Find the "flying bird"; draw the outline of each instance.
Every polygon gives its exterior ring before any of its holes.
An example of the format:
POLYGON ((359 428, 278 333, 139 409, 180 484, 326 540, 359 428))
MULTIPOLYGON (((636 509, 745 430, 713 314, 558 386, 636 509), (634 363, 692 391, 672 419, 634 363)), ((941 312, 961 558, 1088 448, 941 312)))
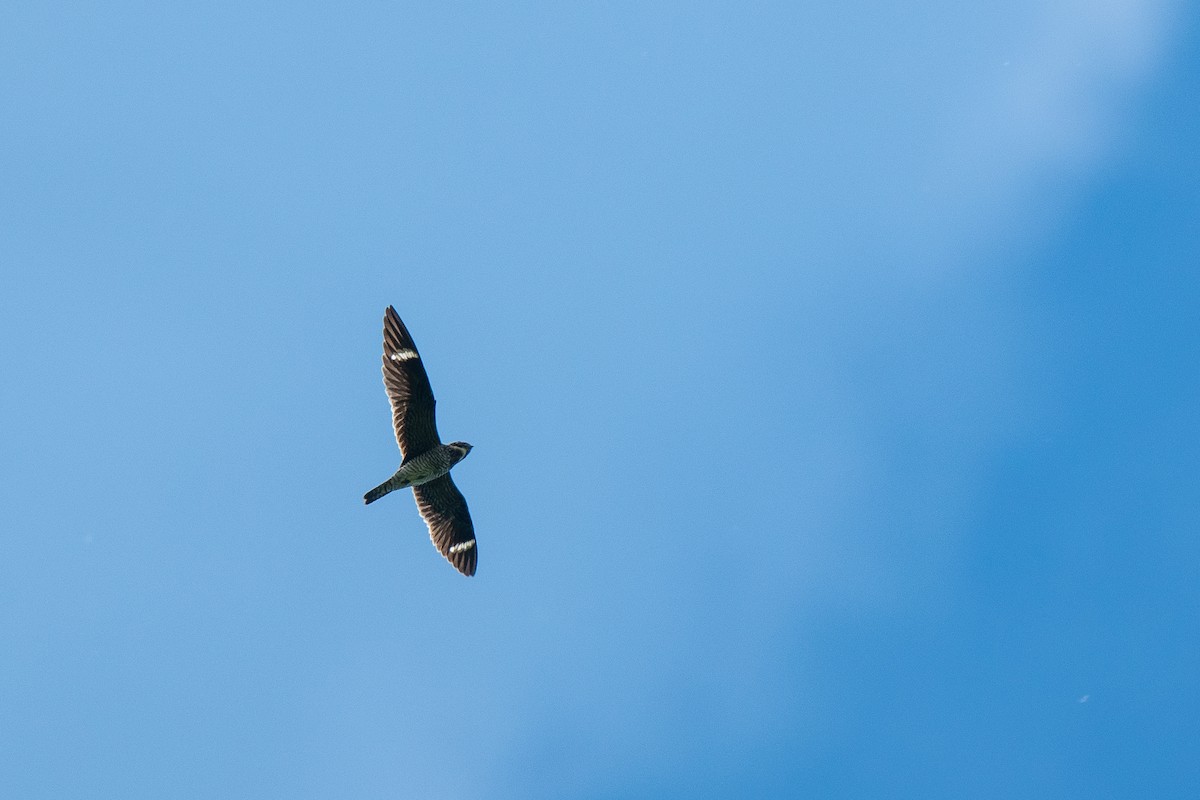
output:
POLYGON ((443 444, 437 432, 435 418, 435 400, 426 371, 411 335, 393 307, 389 305, 384 314, 382 370, 385 388, 391 404, 394 431, 402 456, 401 465, 392 477, 365 494, 364 501, 368 504, 395 490, 411 487, 420 513, 428 527, 432 542, 441 553, 458 571, 468 576, 476 574, 477 548, 473 526, 465 499, 452 480, 449 471, 471 451, 472 445, 459 441, 443 444))

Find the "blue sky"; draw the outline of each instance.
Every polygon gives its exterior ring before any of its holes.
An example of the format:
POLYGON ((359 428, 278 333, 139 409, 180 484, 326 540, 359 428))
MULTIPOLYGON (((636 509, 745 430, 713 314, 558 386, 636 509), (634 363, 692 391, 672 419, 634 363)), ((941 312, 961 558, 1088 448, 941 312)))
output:
POLYGON ((1200 547, 1197 543, 1200 357, 1200 15, 1167 0, 1052 0, 973 8, 957 3, 563 4, 455 5, 216 3, 193 6, 45 3, 0 11, 0 368, 0 504, 0 793, 7 797, 844 798, 1193 798, 1200 795, 1200 547), (380 323, 393 303, 415 335, 436 389, 441 434, 476 445, 455 476, 470 503, 480 543, 479 575, 464 580, 435 553, 407 492, 365 508, 360 497, 398 464, 379 372, 380 323))

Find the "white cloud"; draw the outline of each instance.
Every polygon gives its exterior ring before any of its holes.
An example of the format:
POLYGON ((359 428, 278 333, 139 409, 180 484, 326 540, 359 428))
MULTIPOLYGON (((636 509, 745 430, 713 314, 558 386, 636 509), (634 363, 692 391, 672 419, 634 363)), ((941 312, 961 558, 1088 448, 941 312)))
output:
POLYGON ((1096 167, 1119 139, 1136 88, 1152 75, 1164 53, 1176 4, 1167 0, 1110 0, 1106 2, 1063 0, 1031 8, 1027 35, 1015 40, 992 72, 992 83, 983 83, 971 97, 960 98, 961 112, 942 138, 935 138, 918 183, 927 195, 911 207, 920 217, 914 221, 900 209, 902 223, 914 223, 913 240, 933 249, 927 264, 960 256, 968 242, 1003 234, 1006 226, 1042 225, 1055 215, 1041 203, 1053 202, 1055 187, 1096 167))

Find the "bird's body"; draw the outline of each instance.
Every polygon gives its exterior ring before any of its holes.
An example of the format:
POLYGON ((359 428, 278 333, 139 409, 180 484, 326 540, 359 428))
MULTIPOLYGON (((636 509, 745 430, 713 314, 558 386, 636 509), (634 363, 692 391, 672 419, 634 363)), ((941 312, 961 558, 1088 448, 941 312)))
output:
POLYGON ((435 401, 427 375, 413 340, 393 307, 388 306, 384 318, 383 378, 393 412, 393 425, 403 461, 393 476, 366 494, 363 501, 368 504, 393 491, 411 486, 420 512, 428 527, 433 544, 459 571, 468 576, 476 573, 477 551, 473 527, 466 502, 449 475, 450 470, 470 452, 472 446, 464 442, 441 443, 436 428, 435 401))
POLYGON ((453 466, 464 458, 472 447, 462 441, 440 446, 419 454, 410 459, 405 459, 394 475, 387 481, 373 489, 363 497, 367 504, 395 490, 425 484, 448 473, 453 466))

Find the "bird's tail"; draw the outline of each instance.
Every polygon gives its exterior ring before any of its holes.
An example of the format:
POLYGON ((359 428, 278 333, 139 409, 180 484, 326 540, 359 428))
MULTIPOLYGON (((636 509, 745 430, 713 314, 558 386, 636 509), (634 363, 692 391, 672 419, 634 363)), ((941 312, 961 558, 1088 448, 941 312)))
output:
POLYGON ((367 492, 364 496, 364 500, 365 504, 369 504, 396 489, 404 487, 404 483, 393 476, 392 478, 367 492))

